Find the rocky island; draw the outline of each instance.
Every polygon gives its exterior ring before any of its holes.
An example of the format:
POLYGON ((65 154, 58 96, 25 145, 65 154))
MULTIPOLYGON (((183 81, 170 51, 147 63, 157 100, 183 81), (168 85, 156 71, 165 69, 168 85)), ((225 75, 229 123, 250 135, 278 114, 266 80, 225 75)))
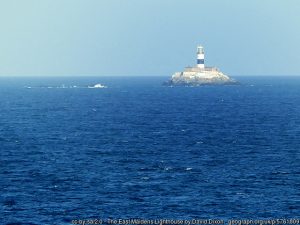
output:
POLYGON ((169 81, 165 82, 165 85, 172 86, 192 86, 213 85, 227 85, 238 84, 238 82, 237 81, 222 73, 218 68, 214 67, 205 67, 204 62, 204 50, 202 46, 198 46, 197 49, 197 65, 194 67, 186 67, 184 71, 182 72, 177 72, 173 75, 169 81))

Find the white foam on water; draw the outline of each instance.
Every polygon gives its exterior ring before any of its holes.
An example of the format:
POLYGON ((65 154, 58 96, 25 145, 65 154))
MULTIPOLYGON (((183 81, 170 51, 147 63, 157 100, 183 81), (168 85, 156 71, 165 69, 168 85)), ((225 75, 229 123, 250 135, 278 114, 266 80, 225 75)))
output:
POLYGON ((97 84, 96 84, 92 86, 88 86, 88 88, 106 88, 108 87, 99 83, 97 84))
POLYGON ((34 86, 36 87, 27 86, 23 87, 29 89, 35 88, 39 88, 52 89, 74 89, 78 88, 83 89, 87 88, 92 89, 98 89, 107 88, 107 86, 100 84, 96 84, 92 86, 81 86, 73 85, 67 86, 63 84, 64 85, 58 86, 34 86))

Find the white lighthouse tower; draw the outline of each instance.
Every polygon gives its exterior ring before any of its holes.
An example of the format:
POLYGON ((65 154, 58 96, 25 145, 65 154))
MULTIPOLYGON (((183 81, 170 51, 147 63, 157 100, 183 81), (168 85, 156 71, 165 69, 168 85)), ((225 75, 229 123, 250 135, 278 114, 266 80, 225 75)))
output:
POLYGON ((197 48, 197 67, 203 69, 205 68, 204 63, 204 48, 200 45, 198 45, 197 48))

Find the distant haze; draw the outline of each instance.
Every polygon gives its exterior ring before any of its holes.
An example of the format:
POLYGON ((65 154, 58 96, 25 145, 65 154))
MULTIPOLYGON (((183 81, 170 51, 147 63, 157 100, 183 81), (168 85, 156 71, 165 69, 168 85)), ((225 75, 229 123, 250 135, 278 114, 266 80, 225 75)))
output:
POLYGON ((168 76, 176 71, 180 71, 186 66, 196 64, 196 46, 201 43, 204 47, 206 56, 205 63, 211 66, 217 66, 226 74, 235 76, 242 75, 300 75, 300 31, 299 27, 300 15, 300 4, 298 0, 251 0, 246 1, 234 0, 227 1, 213 0, 61 0, 1 0, 0 5, 0 76, 20 76, 24 75, 43 76, 56 76, 71 75, 96 76, 131 75, 135 76, 158 75, 168 76))

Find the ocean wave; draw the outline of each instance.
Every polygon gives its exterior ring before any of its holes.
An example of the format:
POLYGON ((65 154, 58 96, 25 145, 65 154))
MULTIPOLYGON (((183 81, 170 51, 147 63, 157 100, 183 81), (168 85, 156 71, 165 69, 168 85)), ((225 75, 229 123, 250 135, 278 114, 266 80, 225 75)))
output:
POLYGON ((24 88, 31 89, 36 88, 53 89, 73 89, 78 88, 83 89, 87 88, 88 89, 98 89, 107 88, 107 86, 101 84, 97 84, 90 86, 92 85, 85 86, 69 85, 63 85, 65 84, 58 86, 24 86, 24 88))

